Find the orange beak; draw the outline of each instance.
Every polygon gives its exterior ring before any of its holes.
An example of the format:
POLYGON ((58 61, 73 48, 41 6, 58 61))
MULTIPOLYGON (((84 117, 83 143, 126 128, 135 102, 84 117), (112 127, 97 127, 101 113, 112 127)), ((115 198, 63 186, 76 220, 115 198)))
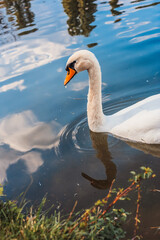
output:
POLYGON ((67 75, 64 82, 64 86, 66 86, 68 82, 72 79, 77 72, 75 72, 77 71, 71 68, 69 68, 69 72, 68 70, 67 75))

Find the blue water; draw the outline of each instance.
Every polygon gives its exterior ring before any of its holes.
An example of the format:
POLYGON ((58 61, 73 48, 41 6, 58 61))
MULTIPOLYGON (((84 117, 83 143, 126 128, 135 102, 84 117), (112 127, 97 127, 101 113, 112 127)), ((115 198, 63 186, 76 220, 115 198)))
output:
MULTIPOLYGON (((120 1, 116 0, 102 1, 85 0, 80 1, 72 0, 54 1, 49 0, 19 1, 5 1, 0 3, 0 107, 0 182, 4 187, 4 193, 8 199, 16 199, 21 192, 26 192, 26 197, 33 204, 40 202, 43 196, 47 193, 48 205, 54 204, 55 208, 67 213, 71 210, 76 200, 78 200, 77 210, 90 207, 96 200, 105 196, 112 181, 116 177, 115 186, 120 187, 126 186, 131 170, 138 171, 140 166, 150 166, 158 176, 154 179, 144 183, 143 199, 141 205, 141 210, 139 234, 143 235, 145 240, 150 239, 154 233, 154 239, 160 239, 157 232, 149 227, 159 226, 159 205, 160 197, 158 192, 153 192, 152 189, 159 189, 160 175, 159 177, 160 161, 159 145, 154 152, 147 148, 148 152, 141 146, 131 146, 121 140, 102 134, 91 133, 88 128, 86 112, 88 85, 88 77, 86 72, 76 75, 66 88, 63 85, 66 73, 65 66, 68 57, 78 49, 89 49, 96 55, 100 63, 102 72, 102 87, 103 107, 105 114, 111 114, 146 97, 160 92, 160 2, 154 0, 134 1, 120 1)), ((134 219, 136 207, 136 194, 132 201, 125 203, 124 207, 133 213, 129 219, 127 229, 129 236, 133 236, 134 219)))

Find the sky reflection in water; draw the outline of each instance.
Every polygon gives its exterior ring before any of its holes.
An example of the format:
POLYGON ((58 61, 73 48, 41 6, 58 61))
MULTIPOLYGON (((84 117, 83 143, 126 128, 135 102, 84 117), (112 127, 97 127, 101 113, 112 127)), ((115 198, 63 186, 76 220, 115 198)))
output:
MULTIPOLYGON (((156 172, 157 178, 151 181, 149 185, 145 185, 145 199, 141 210, 142 222, 140 230, 144 235, 145 239, 150 239, 149 227, 159 224, 159 196, 150 190, 159 187, 159 165, 160 147, 126 143, 105 134, 96 134, 89 131, 86 116, 86 109, 88 85, 88 78, 87 73, 78 74, 67 88, 62 87, 66 72, 64 70, 68 56, 78 49, 89 49, 95 53, 101 63, 103 81, 102 85, 103 109, 106 114, 111 114, 137 101, 160 91, 160 69, 159 56, 160 52, 159 1, 124 1, 112 0, 108 2, 91 0, 81 1, 72 0, 54 1, 49 0, 43 1, 38 0, 32 1, 11 1, 7 0, 0 2, 0 49, 1 53, 0 64, 0 103, 1 107, 0 116, 0 183, 4 183, 4 191, 8 198, 14 199, 30 185, 26 197, 33 203, 40 201, 43 196, 48 193, 49 204, 55 204, 55 208, 59 208, 64 212, 69 212, 73 207, 75 200, 78 200, 78 209, 89 207, 95 201, 104 196, 112 181, 116 176, 116 186, 120 187, 126 185, 130 170, 138 170, 141 165, 148 165, 156 172), (150 212, 150 202, 152 202, 152 208, 150 212)), ((134 211, 132 203, 127 203, 128 211, 134 211)), ((158 239, 157 234, 154 239, 158 239)))

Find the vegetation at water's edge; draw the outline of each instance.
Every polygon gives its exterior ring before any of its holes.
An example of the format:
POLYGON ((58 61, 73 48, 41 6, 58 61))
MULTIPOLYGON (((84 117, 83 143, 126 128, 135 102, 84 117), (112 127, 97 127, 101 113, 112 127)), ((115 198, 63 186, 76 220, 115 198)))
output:
POLYGON ((120 200, 124 200, 128 197, 128 193, 131 191, 136 190, 138 194, 137 209, 135 221, 135 227, 137 227, 139 222, 138 217, 139 213, 140 183, 142 179, 146 179, 154 176, 150 168, 141 167, 142 173, 138 174, 132 171, 132 176, 130 185, 125 189, 114 189, 112 185, 107 196, 101 200, 98 200, 91 208, 86 210, 82 212, 74 213, 76 202, 69 216, 65 219, 60 217, 60 213, 56 213, 48 218, 47 214, 43 210, 46 199, 44 197, 38 209, 34 212, 31 206, 27 213, 23 213, 24 203, 22 207, 17 205, 16 201, 10 201, 4 202, 0 201, 0 239, 10 240, 11 239, 18 240, 22 239, 29 240, 53 239, 57 240, 62 239, 102 239, 113 240, 121 239, 125 237, 125 232, 123 229, 122 225, 126 220, 129 213, 122 209, 115 209, 115 203, 120 200))

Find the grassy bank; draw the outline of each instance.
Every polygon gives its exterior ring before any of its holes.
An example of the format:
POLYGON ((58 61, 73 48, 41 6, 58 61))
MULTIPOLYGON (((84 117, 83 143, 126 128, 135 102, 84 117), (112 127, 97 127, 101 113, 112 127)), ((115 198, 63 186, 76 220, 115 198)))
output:
POLYGON ((99 200, 89 209, 76 213, 75 214, 76 202, 68 217, 62 219, 59 212, 55 212, 53 216, 48 217, 47 213, 43 211, 43 207, 45 204, 46 198, 43 199, 37 210, 33 210, 33 206, 24 212, 25 202, 22 207, 18 205, 16 201, 8 201, 4 202, 0 201, 0 239, 10 240, 11 239, 18 240, 22 239, 29 240, 53 239, 57 240, 64 239, 100 239, 115 240, 125 238, 125 232, 122 227, 126 220, 129 213, 127 213, 123 208, 119 209, 115 208, 115 203, 120 200, 125 200, 128 196, 129 192, 134 191, 138 192, 137 210, 136 214, 135 227, 138 226, 139 202, 139 193, 141 185, 141 180, 154 176, 150 168, 141 167, 141 174, 136 174, 135 172, 131 172, 132 176, 129 186, 125 189, 117 189, 113 188, 114 182, 111 186, 107 196, 101 200, 99 200))

